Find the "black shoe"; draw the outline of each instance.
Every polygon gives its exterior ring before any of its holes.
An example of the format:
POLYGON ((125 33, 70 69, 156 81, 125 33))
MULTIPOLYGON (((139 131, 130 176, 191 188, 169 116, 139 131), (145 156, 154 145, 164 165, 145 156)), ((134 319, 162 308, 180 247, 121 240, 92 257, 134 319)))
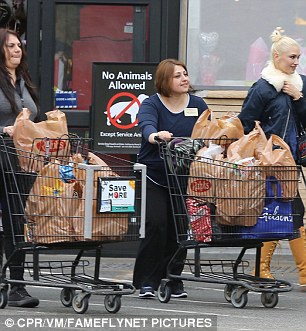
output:
POLYGON ((140 288, 139 297, 142 298, 151 298, 155 297, 154 289, 150 286, 145 286, 140 288))
POLYGON ((26 290, 24 286, 20 285, 18 286, 13 286, 10 291, 9 293, 8 302, 8 306, 15 307, 25 307, 32 308, 38 306, 39 302, 38 298, 31 297, 26 290))
POLYGON ((175 284, 171 286, 171 297, 174 298, 187 298, 188 296, 187 292, 185 291, 182 283, 178 283, 180 284, 175 284))

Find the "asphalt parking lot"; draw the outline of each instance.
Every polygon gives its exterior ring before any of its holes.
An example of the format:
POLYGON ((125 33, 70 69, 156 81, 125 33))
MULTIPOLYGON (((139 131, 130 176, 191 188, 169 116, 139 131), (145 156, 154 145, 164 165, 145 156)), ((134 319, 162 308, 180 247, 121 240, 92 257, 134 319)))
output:
MULTIPOLYGON (((95 330, 99 329, 108 330, 134 330, 138 329, 153 330, 214 330, 223 331, 244 330, 295 331, 301 331, 305 329, 306 321, 306 291, 302 292, 298 285, 298 274, 287 242, 283 241, 275 253, 272 264, 272 271, 277 279, 284 279, 290 281, 293 285, 293 290, 278 294, 278 304, 273 308, 267 308, 262 305, 260 293, 249 291, 247 305, 243 308, 236 308, 224 298, 224 284, 214 284, 203 282, 187 281, 184 286, 188 293, 188 299, 172 299, 167 303, 161 303, 157 298, 144 300, 138 298, 138 292, 122 296, 120 310, 114 314, 110 313, 106 310, 103 295, 91 295, 87 311, 83 314, 78 314, 70 307, 64 307, 60 299, 61 289, 42 286, 27 286, 30 293, 40 298, 40 305, 34 309, 6 307, 0 313, 0 330, 70 330, 95 330)), ((124 282, 131 284, 134 261, 134 258, 121 258, 101 257, 100 277, 112 282, 124 282)), ((208 259, 215 259, 228 260, 235 259, 240 250, 236 248, 225 248, 211 247, 203 252, 202 256, 208 259)), ((253 269, 255 250, 248 250, 244 259, 250 263, 246 268, 247 273, 253 269)), ((42 256, 41 259, 56 260, 71 260, 71 255, 58 254, 42 256)), ((85 258, 90 262, 89 271, 93 271, 94 263, 93 257, 85 258)))

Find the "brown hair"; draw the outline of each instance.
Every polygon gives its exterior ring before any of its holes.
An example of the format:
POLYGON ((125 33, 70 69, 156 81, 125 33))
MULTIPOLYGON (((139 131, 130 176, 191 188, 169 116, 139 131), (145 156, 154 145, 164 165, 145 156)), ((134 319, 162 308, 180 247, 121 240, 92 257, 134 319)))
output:
POLYGON ((186 72, 188 73, 186 66, 183 62, 180 61, 175 59, 166 59, 162 61, 161 61, 158 66, 156 70, 155 77, 155 87, 158 93, 166 97, 170 96, 172 91, 171 88, 171 84, 173 77, 174 71, 174 67, 177 65, 183 67, 186 72))

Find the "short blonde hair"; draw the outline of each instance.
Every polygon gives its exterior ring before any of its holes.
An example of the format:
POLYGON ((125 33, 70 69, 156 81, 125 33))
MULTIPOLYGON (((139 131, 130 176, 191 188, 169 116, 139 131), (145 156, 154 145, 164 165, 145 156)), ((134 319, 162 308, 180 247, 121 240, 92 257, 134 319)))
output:
POLYGON ((297 41, 285 35, 283 35, 284 31, 281 27, 277 27, 273 32, 271 35, 272 44, 271 49, 271 58, 273 62, 274 60, 274 56, 272 56, 276 53, 280 55, 289 50, 292 46, 296 46, 299 48, 301 47, 297 41))

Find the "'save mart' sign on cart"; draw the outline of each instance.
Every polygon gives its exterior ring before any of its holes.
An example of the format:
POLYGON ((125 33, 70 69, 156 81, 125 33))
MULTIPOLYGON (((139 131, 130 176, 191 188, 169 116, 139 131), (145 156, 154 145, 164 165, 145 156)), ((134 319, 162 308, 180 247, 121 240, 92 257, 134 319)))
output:
POLYGON ((93 63, 93 89, 91 119, 92 123, 91 128, 92 136, 94 139, 94 150, 111 154, 138 154, 141 141, 141 135, 138 126, 138 122, 137 115, 141 104, 146 98, 155 93, 154 86, 154 75, 157 64, 143 63, 93 63))

